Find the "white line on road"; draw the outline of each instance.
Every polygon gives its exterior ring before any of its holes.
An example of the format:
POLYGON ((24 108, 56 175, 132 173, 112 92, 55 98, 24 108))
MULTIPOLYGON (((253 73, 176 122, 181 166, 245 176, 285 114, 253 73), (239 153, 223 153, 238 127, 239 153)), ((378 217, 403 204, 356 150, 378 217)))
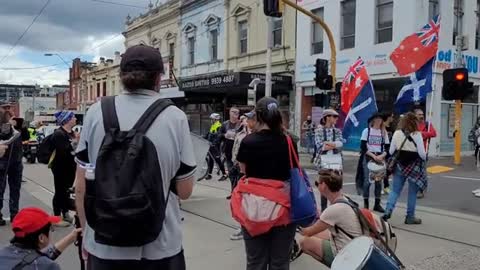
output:
POLYGON ((455 179, 461 180, 476 181, 480 181, 480 178, 474 178, 466 177, 450 176, 440 176, 444 178, 455 179))

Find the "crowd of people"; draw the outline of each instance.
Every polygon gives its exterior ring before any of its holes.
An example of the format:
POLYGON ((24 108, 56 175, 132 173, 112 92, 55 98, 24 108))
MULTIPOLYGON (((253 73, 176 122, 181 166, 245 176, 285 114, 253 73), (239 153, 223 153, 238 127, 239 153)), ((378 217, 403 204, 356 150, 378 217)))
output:
MULTIPOLYGON (((6 176, 10 187, 10 211, 13 236, 10 246, 0 250, 0 262, 10 268, 19 267, 26 269, 61 269, 54 260, 81 235, 83 239, 82 262, 86 263, 88 269, 164 269, 181 270, 186 268, 182 242, 181 218, 179 200, 188 200, 193 190, 196 162, 186 114, 164 97, 159 89, 161 75, 164 71, 162 57, 157 49, 139 44, 128 49, 122 58, 120 77, 126 92, 118 96, 105 98, 91 107, 85 117, 81 134, 75 133, 76 118, 72 112, 62 111, 55 114, 59 128, 46 140, 52 145, 52 152, 48 165, 54 177, 53 217, 39 208, 25 208, 19 211, 19 194, 22 175, 22 162, 15 152, 19 139, 7 147, 0 146, 0 195, 4 193, 6 176), (50 226, 67 226, 75 221, 69 212, 73 207, 80 226, 54 245, 51 245, 50 226), (75 186, 75 205, 71 204, 69 188, 75 186)), ((214 112, 210 117, 212 124, 206 138, 210 143, 207 180, 211 180, 215 162, 221 174, 219 181, 230 180, 232 214, 241 226, 231 237, 232 241, 244 239, 247 270, 288 270, 297 231, 301 235, 300 244, 301 250, 329 268, 337 254, 354 239, 365 234, 364 224, 358 218, 359 206, 343 193, 343 148, 345 141, 337 124, 340 115, 333 109, 324 109, 317 127, 310 116, 302 127, 306 134, 318 175, 313 181, 321 199, 318 219, 308 226, 300 226, 290 220, 289 210, 291 205, 289 192, 293 168, 301 168, 298 159, 297 139, 286 130, 277 99, 267 97, 260 99, 253 110, 242 113, 236 106, 228 110, 228 120, 222 123, 220 114, 214 112)), ((374 114, 368 120, 368 127, 363 130, 360 140, 361 149, 356 178, 357 191, 363 198, 363 210, 370 209, 370 188, 374 186, 374 211, 381 214, 385 222, 390 219, 404 186, 408 182, 408 200, 405 224, 422 224, 415 212, 417 197, 422 197, 427 187, 426 164, 430 139, 437 135, 433 125, 427 122, 421 109, 401 115, 397 125, 393 114, 374 114), (382 207, 381 194, 388 194, 386 208, 382 207), (392 185, 388 180, 393 174, 392 185)), ((0 119, 6 123, 11 120, 0 106, 0 119)), ((480 119, 474 133, 480 135, 480 119)), ((7 224, 0 216, 0 225, 7 224)), ((20 133, 13 127, 9 132, 20 133)))

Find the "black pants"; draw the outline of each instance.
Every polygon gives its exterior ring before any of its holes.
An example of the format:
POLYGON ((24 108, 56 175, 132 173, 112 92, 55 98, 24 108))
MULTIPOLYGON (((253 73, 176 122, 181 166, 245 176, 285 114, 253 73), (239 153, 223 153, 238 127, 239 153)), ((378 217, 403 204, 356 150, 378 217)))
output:
POLYGON ((68 212, 69 208, 69 202, 68 189, 72 187, 75 179, 76 170, 75 166, 64 166, 66 165, 61 166, 61 164, 56 164, 52 169, 54 177, 54 183, 55 193, 53 197, 53 207, 54 215, 59 216, 68 212))
POLYGON ((148 260, 144 259, 140 260, 107 260, 98 258, 92 255, 88 255, 87 268, 89 270, 185 270, 186 266, 183 251, 180 252, 180 253, 172 257, 166 258, 159 260, 148 260))
POLYGON ((242 229, 244 237, 247 259, 247 270, 289 270, 290 262, 290 253, 292 248, 295 235, 296 225, 292 224, 285 226, 275 227, 267 233, 252 238, 245 229, 242 229))
MULTIPOLYGON (((9 188, 9 207, 10 217, 12 218, 18 213, 19 209, 19 205, 21 184, 23 172, 23 163, 20 161, 11 161, 9 165, 7 161, 4 165, 4 169, 0 170, 0 211, 3 207, 4 200, 4 194, 6 187, 7 181, 9 188)), ((1 211, 0 216, 1 218, 1 211)))
POLYGON ((209 151, 211 154, 210 156, 209 154, 208 165, 208 174, 211 175, 214 167, 214 162, 217 163, 222 174, 223 175, 225 175, 226 174, 224 165, 222 161, 221 160, 219 150, 215 147, 211 147, 209 151), (213 155, 213 159, 212 157, 213 155))

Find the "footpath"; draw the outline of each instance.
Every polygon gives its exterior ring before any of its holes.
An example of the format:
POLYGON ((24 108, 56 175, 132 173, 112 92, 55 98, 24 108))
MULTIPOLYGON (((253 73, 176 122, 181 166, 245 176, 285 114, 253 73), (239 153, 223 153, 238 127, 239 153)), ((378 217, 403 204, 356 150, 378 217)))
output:
MULTIPOLYGON (((473 270, 480 269, 480 216, 471 215, 425 207, 417 207, 417 213, 423 220, 423 225, 404 225, 403 220, 406 206, 400 202, 390 223, 394 226, 399 239, 397 253, 400 258, 409 269, 416 270, 450 269, 473 270)), ((221 182, 216 180, 204 181, 196 183, 192 198, 182 203, 184 222, 184 245, 187 262, 187 269, 200 270, 245 270, 245 254, 243 241, 230 241, 229 237, 239 225, 231 218, 229 204, 225 198, 229 193, 229 181, 221 182)), ((51 204, 53 185, 53 180, 50 172, 43 165, 25 165, 24 177, 26 181, 22 187, 21 206, 35 205, 51 211, 51 204)), ((63 269, 74 270, 79 269, 77 252, 75 247, 71 247, 58 259, 63 269)), ((291 265, 291 270, 310 269, 327 269, 307 255, 303 255, 291 265)), ((0 245, 6 245, 11 237, 10 226, 0 227, 0 245)), ((69 232, 71 228, 58 228, 54 233, 54 238, 57 239, 69 232)))

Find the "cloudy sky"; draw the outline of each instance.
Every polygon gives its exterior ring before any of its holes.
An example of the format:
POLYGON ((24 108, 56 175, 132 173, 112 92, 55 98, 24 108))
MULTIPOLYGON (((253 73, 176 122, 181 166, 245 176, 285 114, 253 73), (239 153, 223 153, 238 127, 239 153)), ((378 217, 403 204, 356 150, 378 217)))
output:
MULTIPOLYGON (((31 84, 47 85, 58 84, 68 84, 68 68, 57 56, 49 57, 44 56, 45 53, 59 53, 69 64, 74 57, 79 57, 83 60, 94 61, 101 56, 112 57, 115 51, 123 51, 123 44, 124 40, 121 32, 125 30, 125 18, 129 13, 133 18, 145 12, 150 0, 50 0, 47 6, 29 30, 12 50, 14 45, 48 0, 0 0, 1 4, 0 13, 0 83, 31 84), (105 2, 119 3, 117 5, 105 2)), ((151 0, 155 4, 158 0, 151 0)))

